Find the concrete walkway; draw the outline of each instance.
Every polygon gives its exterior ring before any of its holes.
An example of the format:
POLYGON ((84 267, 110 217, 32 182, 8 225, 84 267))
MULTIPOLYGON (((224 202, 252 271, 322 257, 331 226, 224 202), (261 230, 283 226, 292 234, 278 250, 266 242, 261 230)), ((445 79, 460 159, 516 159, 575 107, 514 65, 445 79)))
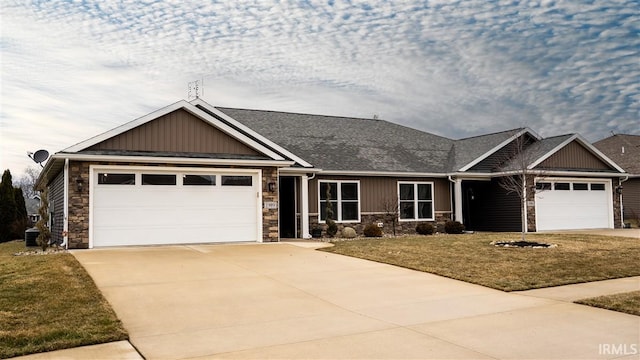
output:
POLYGON ((640 276, 584 283, 561 286, 522 291, 512 293, 516 294, 572 302, 583 299, 607 295, 636 291, 640 291, 640 276))
POLYGON ((16 359, 25 360, 85 360, 91 359, 112 360, 134 360, 143 359, 128 341, 119 341, 110 343, 87 346, 30 355, 14 358, 16 359))

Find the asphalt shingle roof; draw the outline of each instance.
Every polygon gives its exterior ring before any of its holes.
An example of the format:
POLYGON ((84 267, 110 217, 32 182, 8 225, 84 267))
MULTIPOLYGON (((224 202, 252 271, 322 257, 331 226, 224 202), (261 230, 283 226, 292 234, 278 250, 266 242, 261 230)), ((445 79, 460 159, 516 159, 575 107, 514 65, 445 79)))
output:
POLYGON ((483 155, 495 147, 513 136, 524 129, 521 128, 501 132, 465 138, 455 141, 454 146, 449 162, 449 167, 452 171, 456 171, 483 155))
POLYGON ((347 171, 447 173, 448 169, 448 158, 454 142, 453 140, 382 120, 290 113, 271 111, 238 109, 215 107, 217 109, 317 167, 324 170, 347 171))
POLYGON ((594 143, 594 146, 621 167, 629 174, 640 175, 640 135, 617 134, 594 143), (624 154, 622 149, 624 146, 624 154))

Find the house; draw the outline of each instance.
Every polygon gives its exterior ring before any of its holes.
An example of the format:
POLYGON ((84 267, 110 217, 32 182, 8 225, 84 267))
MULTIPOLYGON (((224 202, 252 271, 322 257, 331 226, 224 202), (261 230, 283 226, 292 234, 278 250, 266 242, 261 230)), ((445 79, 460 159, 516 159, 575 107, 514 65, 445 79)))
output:
POLYGON ((526 128, 455 140, 381 120, 214 107, 200 99, 189 102, 180 101, 54 154, 43 169, 39 183, 47 183, 53 217, 52 239, 74 249, 107 246, 254 241, 278 241, 282 238, 309 238, 312 229, 324 226, 327 203, 333 204, 336 221, 340 227, 351 226, 361 234, 365 225, 380 222, 388 233, 390 228, 389 208, 396 209, 399 231, 410 234, 421 221, 441 224, 450 219, 461 221, 471 230, 519 231, 524 217, 529 231, 575 228, 612 228, 621 226, 619 197, 615 190, 627 176, 618 165, 577 134, 544 139, 526 128), (519 198, 501 188, 499 179, 518 175, 519 168, 514 160, 518 154, 526 155, 526 207, 521 210, 519 198))
POLYGON ((622 193, 623 215, 625 222, 635 221, 637 226, 640 226, 640 135, 616 134, 601 140, 594 143, 594 146, 622 167, 628 174, 622 186, 622 193))

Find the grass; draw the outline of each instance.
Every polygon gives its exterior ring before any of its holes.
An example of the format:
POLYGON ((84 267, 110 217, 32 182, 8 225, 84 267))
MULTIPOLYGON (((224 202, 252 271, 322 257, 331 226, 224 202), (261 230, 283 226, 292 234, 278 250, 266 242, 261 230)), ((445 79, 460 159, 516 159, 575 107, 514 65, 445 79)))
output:
POLYGON ((640 316, 640 291, 630 292, 598 297, 585 299, 576 301, 576 303, 617 311, 640 316))
POLYGON ((128 335, 113 311, 84 269, 70 253, 60 253, 47 255, 13 256, 14 253, 25 250, 24 241, 13 241, 0 244, 0 358, 5 358, 41 352, 128 339, 128 335))
POLYGON ((489 245, 493 241, 519 240, 520 234, 510 233, 474 233, 476 234, 417 236, 390 238, 367 238, 348 241, 336 241, 334 247, 322 249, 326 251, 390 264, 440 275, 505 291, 515 291, 633 276, 640 276, 640 267, 637 262, 640 257, 640 241, 632 238, 612 237, 595 235, 549 234, 528 234, 526 240, 544 243, 558 244, 553 248, 506 248, 489 245))

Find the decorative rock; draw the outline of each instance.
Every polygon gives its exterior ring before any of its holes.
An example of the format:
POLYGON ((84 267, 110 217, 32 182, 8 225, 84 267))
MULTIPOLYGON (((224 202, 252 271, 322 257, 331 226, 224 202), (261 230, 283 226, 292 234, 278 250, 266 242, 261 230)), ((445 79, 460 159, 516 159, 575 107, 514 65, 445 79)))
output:
POLYGON ((345 238, 355 238, 357 234, 356 233, 355 229, 354 229, 350 227, 344 227, 342 231, 342 236, 345 238))

